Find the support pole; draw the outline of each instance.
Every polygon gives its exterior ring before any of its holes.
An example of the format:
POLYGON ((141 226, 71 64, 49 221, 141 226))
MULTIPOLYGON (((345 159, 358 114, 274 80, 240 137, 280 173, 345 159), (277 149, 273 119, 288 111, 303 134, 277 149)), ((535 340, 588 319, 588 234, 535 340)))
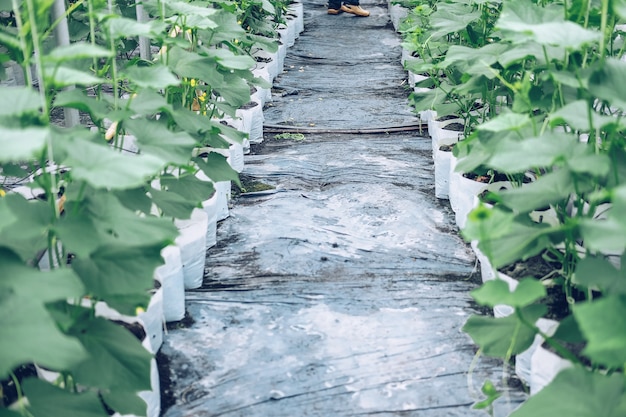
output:
MULTIPOLYGON (((139 40, 139 51, 141 59, 149 61, 151 60, 150 39, 149 39, 140 35, 139 40)), ((136 11, 137 20, 140 24, 149 20, 145 12, 143 5, 140 0, 135 2, 136 6, 136 11)))
MULTIPOLYGON (((58 24, 54 31, 57 46, 66 46, 70 44, 70 39, 67 19, 65 15, 66 10, 65 5, 65 0, 55 0, 52 10, 52 16, 53 20, 60 19, 58 24)), ((66 127, 71 127, 80 124, 79 114, 77 109, 68 108, 64 108, 65 124, 66 127)), ((75 88, 73 87, 67 87, 68 90, 75 88)))

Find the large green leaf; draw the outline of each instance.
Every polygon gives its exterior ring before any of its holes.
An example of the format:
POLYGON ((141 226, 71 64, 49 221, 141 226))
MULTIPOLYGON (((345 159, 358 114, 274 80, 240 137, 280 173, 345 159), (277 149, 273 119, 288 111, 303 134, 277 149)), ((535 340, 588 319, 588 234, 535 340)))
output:
POLYGON ((21 87, 0 87, 0 96, 5 97, 10 97, 10 100, 4 100, 0 101, 0 116, 18 116, 18 117, 24 113, 39 114, 43 106, 41 95, 37 93, 35 89, 19 86, 21 87))
POLYGON ((489 44, 481 48, 471 48, 459 45, 455 45, 451 46, 446 55, 441 67, 445 68, 453 66, 462 72, 474 75, 483 75, 490 79, 495 77, 496 72, 491 66, 498 61, 499 56, 506 51, 510 49, 510 46, 503 43, 489 44))
POLYGON ((143 154, 154 156, 170 163, 182 165, 188 163, 191 158, 193 148, 197 145, 197 141, 186 132, 174 132, 168 129, 166 124, 141 118, 127 120, 124 124, 128 131, 135 135, 139 144, 139 148, 143 154))
POLYGON ((538 393, 532 396, 517 410, 512 413, 510 417, 554 417, 558 416, 577 417, 620 417, 625 415, 625 410, 624 378, 623 374, 618 373, 608 376, 598 372, 593 372, 581 367, 577 367, 562 370, 552 382, 538 393))
POLYGON ((127 18, 120 16, 116 16, 113 18, 109 19, 108 24, 112 36, 117 39, 141 36, 151 38, 155 38, 159 36, 159 34, 163 33, 166 27, 164 23, 157 19, 147 22, 137 22, 137 20, 127 18))
POLYGON ((47 62, 61 62, 77 60, 81 59, 98 58, 112 57, 113 53, 108 49, 90 43, 82 42, 76 42, 69 45, 59 46, 53 49, 44 56, 44 60, 47 62))
MULTIPOLYGON (((479 345, 485 355, 490 356, 503 358, 521 353, 530 347, 536 334, 535 330, 522 322, 517 316, 517 313, 506 317, 500 318, 487 317, 474 315, 469 318, 463 327, 463 331, 469 334, 476 344, 479 345)), ((520 313, 526 322, 533 325, 546 311, 546 307, 542 305, 532 305, 520 310, 520 313)))
POLYGON ((214 188, 212 182, 201 180, 194 175, 188 173, 180 176, 165 175, 160 178, 161 186, 171 192, 173 192, 181 196, 190 201, 201 202, 209 199, 214 192, 214 188))
POLYGON ((254 59, 247 55, 237 55, 227 49, 219 48, 217 49, 211 49, 207 50, 207 55, 215 58, 220 65, 224 67, 229 69, 248 70, 254 67, 255 63, 254 59))
POLYGON ((480 130, 498 132, 510 130, 518 130, 528 125, 531 121, 528 115, 515 113, 507 111, 482 124, 477 128, 480 130))
POLYGON ((605 61, 603 65, 592 74, 589 81, 589 89, 600 99, 608 101, 611 105, 619 108, 623 111, 626 110, 626 87, 623 82, 626 76, 626 62, 616 59, 610 58, 605 61))
POLYGON ((48 87, 59 89, 70 86, 76 85, 85 86, 89 86, 104 83, 105 80, 90 73, 69 66, 61 65, 48 65, 44 67, 44 74, 48 87))
POLYGON ((14 218, 17 220, 6 226, 0 231, 0 246, 11 248, 15 252, 26 262, 33 260, 38 253, 48 247, 47 237, 49 229, 55 220, 49 203, 41 200, 27 200, 19 194, 10 194, 2 198, 3 206, 10 211, 10 218, 14 218))
POLYGON ((188 219, 190 216, 194 208, 198 207, 198 203, 187 199, 181 195, 173 192, 154 189, 150 189, 150 195, 154 204, 158 207, 162 215, 169 218, 188 219))
POLYGON ((555 135, 545 135, 540 137, 536 137, 520 140, 503 139, 497 143, 497 147, 487 165, 501 172, 510 173, 522 173, 528 170, 536 168, 550 167, 555 161, 568 153, 570 146, 575 146, 577 140, 572 137, 563 137, 555 135))
POLYGON ((172 74, 166 66, 158 64, 156 64, 149 66, 138 66, 134 65, 129 67, 124 70, 124 75, 133 83, 142 88, 160 90, 172 86, 176 86, 180 84, 180 80, 172 74))
POLYGON ((102 398, 108 407, 116 411, 122 415, 142 416, 146 415, 147 405, 145 401, 135 393, 121 390, 114 390, 102 393, 102 398))
POLYGON ((576 23, 564 20, 564 15, 560 5, 551 5, 542 7, 529 0, 509 1, 505 2, 496 27, 506 33, 513 32, 512 36, 504 38, 516 41, 527 41, 529 38, 541 45, 548 45, 559 46, 574 50, 579 50, 585 46, 599 41, 601 37, 599 32, 586 29, 576 23))
POLYGON ((85 132, 77 134, 58 136, 57 147, 61 147, 64 154, 61 161, 63 165, 71 167, 71 174, 72 178, 85 181, 96 188, 121 189, 132 188, 142 184, 149 178, 153 176, 170 161, 164 157, 160 158, 153 155, 127 155, 114 150, 105 143, 98 144, 85 139, 85 132))
POLYGON ((29 403, 27 407, 30 416, 35 417, 52 417, 56 416, 77 417, 107 417, 108 415, 101 402, 97 392, 89 391, 81 393, 75 393, 59 388, 41 380, 30 378, 23 381, 23 388, 29 403))
POLYGON ((512 209, 522 213, 527 213, 559 202, 566 201, 572 193, 576 193, 577 189, 573 174, 567 168, 562 168, 541 176, 535 181, 517 188, 507 190, 501 193, 501 199, 504 204, 512 209))
POLYGON ((598 289, 604 294, 613 294, 626 295, 626 271, 616 269, 608 260, 595 256, 588 255, 578 262, 573 280, 575 284, 581 285, 587 288, 598 289))
POLYGON ((50 132, 49 128, 39 127, 31 127, 14 129, 0 126, 0 149, 3 149, 0 153, 0 163, 10 162, 25 161, 35 159, 39 159, 40 155, 43 151, 50 132))
MULTIPOLYGON (((589 111, 589 105, 587 101, 583 100, 578 100, 568 104, 549 115, 549 119, 552 126, 563 124, 566 124, 576 130, 587 132, 591 131, 592 126, 590 124, 589 117, 581 117, 581 115, 587 115, 589 111)), ((619 119, 611 116, 601 115, 591 109, 591 116, 594 129, 598 128, 602 128, 609 125, 619 124, 619 119)))
POLYGON ((173 109, 172 105, 168 103, 165 97, 157 92, 150 89, 144 89, 137 92, 135 96, 131 100, 129 106, 135 116, 152 116, 162 112, 173 113, 173 109))
POLYGON ((223 155, 214 152, 210 152, 206 157, 200 158, 194 158, 194 161, 207 176, 214 182, 227 181, 234 181, 239 183, 239 178, 238 174, 228 163, 226 159, 223 155))
POLYGON ((54 105, 57 107, 65 107, 74 108, 84 112, 88 112, 93 121, 100 121, 109 115, 111 111, 105 102, 94 97, 88 96, 85 92, 78 89, 70 89, 68 90, 64 90, 58 93, 55 98, 54 105))
POLYGON ((152 216, 139 216, 133 211, 124 206, 112 194, 92 192, 84 196, 82 201, 77 202, 70 198, 66 203, 66 214, 55 227, 56 232, 70 251, 80 256, 87 256, 95 250, 99 245, 109 245, 121 248, 163 244, 173 240, 177 236, 177 231, 170 221, 152 216))
POLYGON ((96 317, 88 320, 82 320, 69 332, 79 339, 89 354, 89 358, 76 365, 72 370, 77 383, 108 390, 124 390, 137 392, 151 389, 150 378, 151 355, 141 344, 135 336, 123 327, 103 318, 96 317))
POLYGON ((99 247, 87 257, 77 257, 72 264, 74 269, 84 283, 88 293, 107 302, 110 306, 123 314, 134 314, 137 307, 146 307, 149 300, 148 291, 153 288, 153 274, 155 269, 164 263, 160 254, 163 245, 157 245, 141 247, 123 247, 104 245, 99 247))
POLYGON ((0 282, 0 378, 6 378, 11 370, 21 364, 33 362, 51 369, 65 369, 84 359, 85 353, 77 341, 61 333, 45 306, 46 303, 71 298, 78 298, 84 294, 83 286, 73 272, 67 268, 46 272, 42 272, 25 265, 12 253, 0 247, 0 268, 2 275, 0 282))
POLYGON ((552 246, 551 236, 560 234, 560 228, 551 228, 543 224, 534 223, 522 216, 516 216, 512 213, 496 209, 488 210, 482 206, 470 212, 463 234, 467 240, 479 240, 479 249, 487 256, 494 267, 498 268, 512 263, 521 259, 527 259, 539 253, 544 249, 552 246))
POLYGON ((536 279, 531 278, 520 280, 515 290, 511 292, 508 283, 499 279, 487 281, 479 288, 471 292, 472 297, 480 304, 492 307, 500 304, 504 304, 513 307, 524 307, 546 296, 546 290, 543 284, 536 279))
POLYGON ((573 312, 582 332, 586 336, 587 344, 583 352, 587 356, 595 363, 614 368, 622 367, 626 361, 626 324, 626 295, 609 295, 598 300, 574 305, 573 312))
POLYGON ((482 16, 478 10, 474 10, 471 6, 459 3, 450 3, 440 2, 437 6, 437 11, 430 16, 430 21, 433 31, 430 35, 435 39, 446 35, 450 33, 462 32, 472 22, 479 19, 482 16))

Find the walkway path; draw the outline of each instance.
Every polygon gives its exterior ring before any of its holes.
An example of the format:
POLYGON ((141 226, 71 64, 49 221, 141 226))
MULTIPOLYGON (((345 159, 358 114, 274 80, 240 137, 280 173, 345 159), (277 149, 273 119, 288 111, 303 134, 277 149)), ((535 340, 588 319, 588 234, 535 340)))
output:
MULTIPOLYGON (((435 200, 430 141, 413 133, 373 135, 306 134, 304 140, 276 139, 272 135, 246 159, 245 177, 277 186, 276 194, 237 198, 229 218, 219 225, 218 246, 209 250, 204 287, 188 293, 187 303, 194 325, 169 332, 162 351, 170 358, 176 404, 164 413, 166 417, 195 416, 297 417, 402 416, 436 417, 485 415, 468 407, 479 398, 479 385, 486 377, 499 382, 503 368, 495 361, 480 358, 472 376, 475 381, 468 386, 468 372, 476 349, 460 328, 473 310, 468 291, 476 287, 473 251, 459 238, 448 205, 435 200)), ((362 19, 350 15, 328 16, 323 4, 305 2, 305 31, 286 57, 287 72, 277 79, 273 106, 266 110, 266 124, 291 125, 329 129, 404 125, 416 122, 406 104, 407 93, 402 84, 406 75, 401 67, 399 39, 388 23, 386 5, 363 2, 373 15, 362 19)), ((512 405, 501 400, 497 415, 504 416, 512 405)))

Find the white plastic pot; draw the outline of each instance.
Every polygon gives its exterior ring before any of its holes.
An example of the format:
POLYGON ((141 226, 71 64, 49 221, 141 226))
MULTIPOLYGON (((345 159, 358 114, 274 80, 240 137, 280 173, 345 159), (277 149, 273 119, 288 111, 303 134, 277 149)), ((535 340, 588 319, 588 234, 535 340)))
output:
POLYGON ((242 131, 248 134, 250 143, 257 144, 261 143, 263 140, 263 127, 264 117, 261 103, 256 103, 255 106, 244 109, 240 109, 236 111, 236 116, 240 118, 242 122, 242 131))
POLYGON ((186 289, 193 289, 198 288, 202 285, 206 255, 206 233, 208 226, 208 217, 206 212, 202 209, 197 208, 192 211, 191 218, 186 220, 176 219, 174 222, 180 233, 175 242, 181 253, 181 259, 183 267, 184 283, 186 289))
POLYGON ((166 264, 157 268, 155 272, 155 278, 160 281, 163 289, 163 315, 166 322, 178 321, 183 319, 185 314, 185 299, 184 276, 180 249, 174 245, 169 245, 160 252, 166 264))
POLYGON ((206 200, 202 203, 203 208, 207 215, 206 245, 207 249, 213 247, 217 242, 217 229, 218 207, 218 195, 217 190, 210 199, 206 200))
POLYGON ((529 385, 531 395, 535 395, 551 382, 561 370, 574 366, 571 362, 542 347, 541 343, 534 351, 531 357, 530 369, 531 368, 529 385))
MULTIPOLYGON (((517 375, 522 381, 530 386, 532 365, 532 358, 537 350, 544 341, 543 337, 536 335, 532 345, 525 351, 517 355, 515 361, 515 371, 517 375)), ((543 332, 549 336, 553 335, 559 323, 555 320, 540 318, 536 323, 537 327, 543 332)))
POLYGON ((467 216, 474 206, 474 196, 480 194, 487 184, 475 181, 464 177, 461 173, 455 172, 456 165, 457 161, 455 157, 451 155, 450 164, 449 189, 449 196, 450 204, 455 214, 455 220, 457 225, 461 230, 465 225, 467 216))
POLYGON ((435 197, 439 199, 448 199, 449 193, 450 164, 452 153, 451 151, 442 151, 438 149, 434 154, 435 180, 435 197))
POLYGON ((288 7, 288 14, 293 16, 295 27, 296 37, 303 32, 304 28, 303 15, 303 4, 300 2, 293 2, 288 7))
POLYGON ((216 204, 217 204, 217 221, 225 220, 229 216, 229 210, 228 203, 230 199, 231 195, 231 181, 221 181, 214 184, 216 191, 218 200, 216 204))
POLYGON ((396 4, 390 4, 388 8, 389 15, 394 28, 397 32, 399 29, 399 27, 403 20, 407 17, 408 13, 408 9, 400 5, 396 4))

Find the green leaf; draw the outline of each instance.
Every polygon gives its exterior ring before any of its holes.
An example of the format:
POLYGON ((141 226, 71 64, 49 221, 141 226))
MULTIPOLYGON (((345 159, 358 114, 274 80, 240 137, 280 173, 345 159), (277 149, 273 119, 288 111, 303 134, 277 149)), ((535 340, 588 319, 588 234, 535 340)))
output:
POLYGON ((69 45, 63 46, 59 46, 53 49, 44 56, 45 62, 62 62, 83 59, 112 57, 113 53, 108 49, 99 46, 84 42, 76 42, 69 45))
POLYGON ((518 40, 525 40, 529 38, 541 45, 554 45, 564 47, 571 50, 579 50, 585 46, 598 42, 601 37, 599 32, 586 29, 572 21, 565 21, 563 13, 559 6, 551 5, 547 7, 542 7, 529 0, 505 2, 496 27, 506 33, 514 33, 510 36, 505 36, 505 39, 518 40))
POLYGON ((626 110, 626 87, 622 81, 626 75, 626 62, 616 59, 608 58, 601 67, 592 74, 589 81, 589 88, 598 98, 610 102, 612 106, 617 107, 623 111, 626 110))
POLYGON ((626 19, 626 0, 614 0, 610 2, 613 12, 623 19, 626 19))
POLYGON ((11 370, 21 364, 34 362, 44 367, 52 369, 65 369, 85 358, 85 352, 77 341, 61 333, 44 305, 49 302, 81 297, 84 293, 83 287, 73 272, 67 268, 46 272, 42 272, 25 265, 11 252, 0 247, 0 268, 2 275, 0 282, 0 378, 6 378, 11 370))
POLYGON ((482 393, 488 397, 484 400, 476 403, 471 407, 474 409, 485 409, 491 406, 503 393, 498 392, 494 385, 490 380, 486 380, 483 385, 481 389, 482 393))
POLYGON ((7 198, 0 198, 0 236, 5 227, 9 226, 15 223, 18 218, 11 210, 7 202, 7 198))
POLYGON ((98 122, 102 120, 110 114, 110 109, 105 102, 94 97, 88 96, 85 92, 78 89, 70 89, 61 91, 56 95, 54 103, 55 107, 65 107, 74 108, 84 112, 87 112, 94 121, 98 122))
POLYGON ((132 188, 145 183, 147 179, 155 175, 170 161, 164 157, 160 158, 153 155, 130 155, 121 153, 108 146, 106 143, 98 144, 83 139, 84 134, 63 135, 57 142, 57 146, 61 147, 65 154, 62 159, 62 164, 71 167, 71 177, 76 180, 83 180, 96 188, 119 189, 132 188))
POLYGON ((47 202, 39 200, 27 200, 19 194, 10 194, 2 198, 2 203, 11 213, 9 218, 14 218, 17 220, 7 225, 0 231, 0 246, 11 248, 15 252, 26 262, 33 261, 37 254, 48 247, 47 236, 50 228, 54 221, 54 216, 50 209, 50 205, 47 202))
POLYGON ((574 181, 574 177, 568 169, 563 168, 546 174, 540 177, 535 181, 518 188, 506 190, 501 193, 502 203, 511 208, 521 213, 527 213, 537 209, 551 205, 568 199, 571 194, 577 191, 574 181))
POLYGON ((569 148, 578 144, 576 138, 570 136, 545 134, 545 136, 529 138, 521 140, 503 139, 497 143, 497 147, 489 161, 488 165, 502 172, 511 173, 522 173, 530 169, 548 167, 552 166, 556 160, 569 153, 569 148))
POLYGON ((239 184, 239 176, 237 172, 231 168, 224 156, 215 152, 210 152, 206 157, 193 159, 200 169, 214 182, 227 181, 234 181, 239 184))
MULTIPOLYGON (((25 113, 39 114, 43 106, 41 95, 37 93, 34 89, 26 87, 0 87, 0 96, 5 97, 10 97, 10 100, 4 100, 0 101, 0 116, 19 116, 25 113)), ((3 145, 1 149, 5 149, 3 145)))
POLYGON ((147 407, 146 402, 134 392, 131 392, 119 390, 113 390, 109 392, 102 393, 102 397, 107 406, 112 409, 123 415, 142 416, 146 416, 147 407))
POLYGON ((29 127, 16 129, 3 127, 0 127, 0 149, 3 149, 0 153, 0 163, 24 161, 35 159, 39 159, 40 155, 43 151, 50 132, 49 128, 39 127, 29 127))
POLYGON ((584 219, 580 220, 580 225, 581 235, 583 236, 586 248, 596 251, 614 252, 616 251, 622 253, 626 248, 626 226, 617 219, 611 217, 608 219, 600 221, 588 219, 584 219))
POLYGON ((103 83, 107 81, 88 72, 82 71, 68 66, 60 65, 49 65, 44 67, 44 76, 49 87, 59 89, 70 86, 76 85, 85 86, 89 86, 103 83))
POLYGON ((546 290, 543 284, 535 278, 521 279, 513 292, 510 291, 508 283, 499 279, 487 281, 479 288, 471 292, 472 297, 480 304, 492 307, 500 304, 504 304, 513 307, 524 307, 546 296, 546 290))
POLYGON ((149 191, 153 202, 161 211, 163 216, 172 218, 185 219, 190 218, 191 212, 198 206, 198 202, 191 201, 176 193, 168 191, 158 190, 153 188, 149 191))
POLYGON ((28 400, 28 410, 31 416, 36 417, 66 416, 77 417, 107 417, 108 415, 101 403, 97 392, 72 393, 68 391, 54 386, 44 381, 32 378, 23 381, 23 385, 24 391, 28 400))
POLYGON ((177 234, 177 230, 173 225, 171 221, 153 216, 139 216, 133 211, 124 206, 112 195, 95 192, 87 192, 79 203, 70 197, 66 203, 66 215, 61 218, 55 230, 64 243, 71 252, 81 257, 89 255, 101 245, 109 245, 121 248, 164 244, 173 240, 177 234))
POLYGON ((155 269, 164 263, 160 254, 163 245, 157 245, 141 247, 123 247, 104 245, 99 247, 87 257, 77 257, 72 264, 74 269, 83 282, 88 292, 97 298, 106 301, 108 305, 123 314, 134 314, 137 307, 146 307, 149 297, 148 291, 153 288, 153 274, 155 269))
POLYGON ((578 262, 573 280, 575 284, 581 285, 587 288, 598 289, 604 294, 626 295, 626 274, 622 271, 615 268, 608 260, 595 256, 588 255, 578 262))
POLYGON ((561 229, 551 228, 543 224, 532 223, 527 217, 516 216, 512 213, 496 209, 488 210, 483 207, 470 212, 466 226, 463 232, 464 237, 469 241, 477 239, 479 243, 479 249, 487 256, 494 267, 499 268, 521 259, 527 259, 539 253, 544 249, 553 246, 551 237, 559 233, 561 229))
POLYGON ((206 52, 208 56, 216 58, 217 62, 224 67, 229 69, 248 70, 254 67, 255 63, 254 59, 247 55, 236 55, 228 49, 219 48, 217 49, 211 49, 206 52))
POLYGON ((166 89, 167 87, 180 85, 180 80, 170 72, 170 71, 165 65, 155 64, 150 66, 131 66, 125 69, 124 72, 125 76, 128 77, 131 82, 142 88, 159 90, 162 89, 166 89))
POLYGON ((171 192, 173 192, 181 196, 190 201, 199 203, 209 199, 215 191, 212 182, 204 181, 191 174, 186 174, 178 177, 175 177, 171 175, 165 175, 160 178, 161 186, 171 192))
POLYGON ((126 120, 124 125, 130 133, 136 136, 141 152, 145 154, 160 158, 162 160, 170 163, 182 165, 186 164, 190 161, 193 149, 197 144, 195 139, 185 132, 174 132, 168 129, 166 124, 141 118, 126 120))
MULTIPOLYGON (((535 330, 524 324, 517 316, 517 314, 513 314, 502 318, 496 318, 472 315, 467 321, 463 327, 463 331, 469 334, 476 344, 480 346, 486 356, 490 356, 504 358, 521 353, 530 347, 536 334, 535 330)), ((528 323, 534 323, 545 314, 546 307, 542 305, 532 305, 523 309, 520 313, 528 323)))
POLYGON ((117 39, 121 39, 140 36, 151 38, 158 38, 159 35, 165 31, 165 24, 159 20, 154 20, 147 22, 137 22, 137 20, 118 16, 115 17, 108 20, 108 24, 111 31, 111 36, 117 39))
POLYGON ((502 43, 489 44, 481 48, 472 48, 458 45, 454 45, 450 47, 441 66, 445 68, 453 66, 462 72, 474 75, 483 75, 488 78, 494 78, 497 71, 491 68, 491 65, 495 64, 501 54, 510 49, 510 46, 502 43))
POLYGON ((150 379, 151 355, 136 337, 126 329, 103 318, 96 317, 89 320, 83 320, 71 329, 71 334, 78 338, 89 353, 89 358, 74 367, 72 371, 78 383, 102 389, 113 390, 139 391, 151 389, 150 379))
MULTIPOLYGON (((549 115, 551 126, 566 124, 575 130, 586 132, 590 131, 592 126, 590 125, 588 117, 581 117, 581 115, 588 115, 589 105, 585 100, 578 100, 568 104, 549 115)), ((591 113, 593 128, 603 128, 612 125, 619 124, 619 120, 615 117, 602 115, 598 114, 596 111, 592 110, 591 113)))
POLYGON ((174 113, 173 107, 169 104, 164 96, 150 89, 146 89, 138 92, 132 99, 129 105, 134 115, 152 116, 161 112, 174 113))
POLYGON ((430 16, 430 23, 433 29, 431 34, 432 38, 438 38, 446 35, 450 33, 461 32, 472 22, 479 19, 481 15, 478 10, 474 10, 471 6, 459 3, 448 3, 440 2, 437 6, 437 11, 430 16))
POLYGON ((610 295, 592 302, 587 302, 574 305, 573 312, 582 332, 585 336, 588 342, 582 353, 587 356, 595 363, 616 368, 623 366, 626 361, 626 324, 626 295, 610 295))
POLYGON ((515 113, 507 111, 480 125, 477 129, 485 131, 498 132, 509 130, 518 130, 529 124, 531 120, 528 115, 515 113))
POLYGON ((622 406, 624 399, 624 379, 623 374, 618 373, 608 376, 579 367, 562 370, 549 385, 536 394, 532 396, 517 410, 512 413, 510 417, 553 417, 557 416, 578 417, 619 417, 624 415, 622 406))

